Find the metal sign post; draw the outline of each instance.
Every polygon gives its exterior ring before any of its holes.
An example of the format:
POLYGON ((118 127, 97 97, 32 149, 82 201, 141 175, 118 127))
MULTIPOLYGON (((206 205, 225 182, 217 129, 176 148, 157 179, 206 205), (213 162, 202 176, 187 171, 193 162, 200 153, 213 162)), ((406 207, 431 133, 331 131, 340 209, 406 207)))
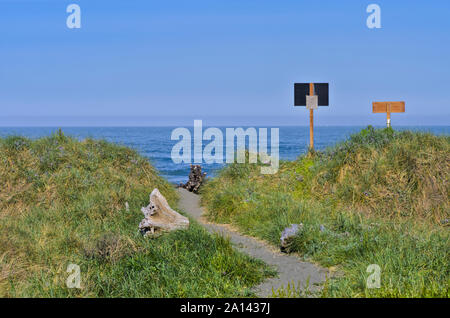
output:
POLYGON ((391 127, 391 113, 401 113, 405 112, 405 104, 404 100, 399 102, 373 102, 372 107, 373 105, 373 113, 386 113, 387 118, 386 119, 387 127, 391 127))
POLYGON ((328 83, 294 83, 294 106, 305 106, 310 112, 310 149, 314 149, 314 109, 316 109, 320 106, 328 106, 328 87, 328 83))

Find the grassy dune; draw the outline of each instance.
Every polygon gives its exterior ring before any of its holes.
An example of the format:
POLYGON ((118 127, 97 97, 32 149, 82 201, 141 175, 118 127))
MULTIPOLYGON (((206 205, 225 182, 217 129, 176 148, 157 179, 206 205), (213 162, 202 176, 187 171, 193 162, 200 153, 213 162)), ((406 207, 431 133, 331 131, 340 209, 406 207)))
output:
POLYGON ((448 297, 450 280, 449 201, 450 149, 450 136, 438 137, 427 133, 397 132, 391 129, 378 130, 368 127, 344 142, 323 152, 310 153, 292 162, 282 162, 278 173, 274 175, 261 175, 259 166, 247 164, 232 164, 223 169, 218 177, 209 182, 202 192, 203 203, 207 206, 210 220, 234 224, 243 232, 278 245, 281 231, 291 223, 303 223, 304 227, 291 244, 290 250, 331 269, 335 274, 324 286, 321 296, 330 297, 448 297), (381 270, 381 288, 367 288, 366 281, 370 274, 366 271, 369 264, 378 264, 381 270))
POLYGON ((137 226, 142 218, 140 208, 148 203, 150 193, 156 186, 175 208, 177 196, 174 190, 145 159, 132 150, 105 142, 88 139, 81 142, 65 136, 60 132, 52 136, 32 141, 21 137, 11 137, 0 140, 0 281, 0 297, 214 297, 251 295, 250 288, 270 273, 263 264, 234 251, 228 241, 220 237, 210 235, 192 220, 189 230, 174 232, 154 240, 144 238, 139 234, 137 226), (81 271, 81 289, 66 288, 67 268, 70 263, 79 264, 81 271), (129 211, 125 207, 125 202, 129 202, 129 211))

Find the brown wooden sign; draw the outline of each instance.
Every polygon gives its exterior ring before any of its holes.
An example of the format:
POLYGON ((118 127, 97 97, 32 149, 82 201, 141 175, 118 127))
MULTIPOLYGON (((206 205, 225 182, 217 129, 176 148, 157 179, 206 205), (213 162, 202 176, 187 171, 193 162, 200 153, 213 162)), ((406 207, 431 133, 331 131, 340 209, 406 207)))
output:
POLYGON ((387 127, 391 127, 390 114, 393 113, 400 113, 405 112, 405 104, 404 100, 399 102, 373 102, 372 107, 373 105, 373 113, 386 113, 387 115, 387 127))
POLYGON ((406 102, 403 101, 399 102, 373 102, 373 113, 388 113, 386 112, 395 113, 400 113, 405 112, 405 103, 406 102))

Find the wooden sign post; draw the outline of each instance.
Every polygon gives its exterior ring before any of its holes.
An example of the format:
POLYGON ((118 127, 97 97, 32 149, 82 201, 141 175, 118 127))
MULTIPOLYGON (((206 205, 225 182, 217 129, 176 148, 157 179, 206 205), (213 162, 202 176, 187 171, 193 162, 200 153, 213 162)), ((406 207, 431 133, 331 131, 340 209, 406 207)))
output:
POLYGON ((320 106, 328 106, 329 100, 329 87, 328 83, 294 83, 294 106, 305 106, 310 112, 310 149, 314 149, 314 109, 316 109, 320 106))
MULTIPOLYGON (((312 149, 314 149, 314 123, 313 119, 314 115, 314 108, 312 107, 310 107, 310 147, 312 149)), ((309 91, 310 89, 309 96, 314 96, 314 85, 315 84, 311 83, 309 85, 309 91)))
POLYGON ((387 115, 387 127, 391 127, 391 113, 401 113, 405 112, 405 104, 404 100, 399 102, 373 102, 373 113, 386 113, 387 115))

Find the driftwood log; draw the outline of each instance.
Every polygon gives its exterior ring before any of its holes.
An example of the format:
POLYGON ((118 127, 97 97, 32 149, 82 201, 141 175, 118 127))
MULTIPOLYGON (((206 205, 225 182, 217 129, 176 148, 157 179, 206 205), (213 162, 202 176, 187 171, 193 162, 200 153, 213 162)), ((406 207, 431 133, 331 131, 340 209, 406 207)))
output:
POLYGON ((198 193, 200 186, 202 185, 206 178, 206 172, 202 173, 202 170, 200 165, 191 165, 190 168, 189 181, 185 184, 180 184, 180 188, 181 187, 188 190, 189 191, 194 193, 198 193))
POLYGON ((140 222, 139 227, 140 232, 145 236, 156 237, 162 234, 162 233, 179 229, 185 229, 189 227, 189 221, 188 219, 172 209, 163 195, 155 188, 150 195, 150 203, 147 207, 143 207, 141 210, 144 215, 144 219, 140 222))

